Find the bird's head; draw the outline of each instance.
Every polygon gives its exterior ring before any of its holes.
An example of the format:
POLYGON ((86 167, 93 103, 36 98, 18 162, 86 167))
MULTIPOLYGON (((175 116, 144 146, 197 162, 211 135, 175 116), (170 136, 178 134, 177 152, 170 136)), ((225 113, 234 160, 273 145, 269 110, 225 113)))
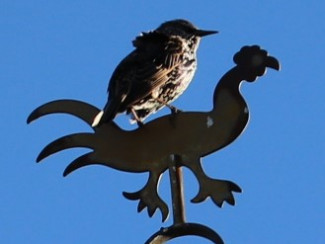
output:
POLYGON ((162 24, 155 30, 156 32, 164 34, 168 36, 174 35, 179 36, 185 39, 190 39, 194 37, 199 39, 201 37, 213 34, 218 33, 218 31, 202 30, 201 30, 196 27, 190 22, 186 20, 180 19, 176 19, 178 20, 173 20, 165 22, 162 24))

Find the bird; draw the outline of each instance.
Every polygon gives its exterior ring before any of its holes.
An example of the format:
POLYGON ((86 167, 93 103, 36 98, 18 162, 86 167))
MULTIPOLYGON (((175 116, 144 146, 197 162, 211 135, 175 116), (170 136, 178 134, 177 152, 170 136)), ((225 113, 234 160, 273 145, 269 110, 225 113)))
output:
POLYGON ((170 108, 172 113, 176 113, 180 111, 175 106, 169 105, 185 91, 192 80, 197 67, 197 59, 196 55, 199 44, 202 37, 213 34, 218 33, 218 31, 208 30, 202 30, 193 25, 190 21, 182 19, 177 19, 164 22, 156 29, 152 31, 140 33, 132 42, 135 49, 118 64, 110 79, 108 87, 108 99, 106 104, 94 119, 92 126, 97 127, 103 124, 111 121, 120 113, 131 114, 130 120, 131 124, 136 122, 140 128, 143 124, 143 122, 148 116, 166 106, 170 108))

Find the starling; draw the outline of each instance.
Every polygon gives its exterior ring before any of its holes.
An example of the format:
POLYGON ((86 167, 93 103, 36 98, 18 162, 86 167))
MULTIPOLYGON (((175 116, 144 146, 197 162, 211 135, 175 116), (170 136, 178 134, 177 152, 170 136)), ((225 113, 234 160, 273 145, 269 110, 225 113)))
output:
POLYGON ((155 30, 148 32, 142 32, 133 42, 135 50, 122 60, 113 73, 109 83, 108 90, 109 95, 107 103, 104 108, 95 118, 93 124, 94 127, 112 121, 118 113, 124 113, 131 114, 131 122, 137 122, 139 126, 142 125, 143 120, 165 106, 169 107, 174 113, 178 110, 169 104, 181 95, 188 86, 192 79, 196 70, 197 64, 197 60, 196 53, 201 37, 212 34, 217 33, 217 31, 200 30, 187 20, 178 19, 163 23, 155 30))

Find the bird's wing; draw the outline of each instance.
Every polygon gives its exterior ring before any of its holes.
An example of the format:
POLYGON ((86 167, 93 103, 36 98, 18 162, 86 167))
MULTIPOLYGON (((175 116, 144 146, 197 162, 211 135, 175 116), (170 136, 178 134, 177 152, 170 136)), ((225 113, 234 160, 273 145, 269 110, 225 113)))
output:
POLYGON ((133 41, 133 45, 141 52, 145 53, 145 57, 149 58, 148 62, 152 60, 149 59, 153 59, 153 63, 157 66, 158 69, 162 68, 169 69, 176 65, 180 62, 180 55, 182 54, 183 50, 182 40, 176 36, 167 36, 164 34, 154 31, 147 33, 143 33, 139 36, 133 41))
POLYGON ((110 99, 117 101, 121 104, 125 101, 125 106, 128 106, 142 99, 151 93, 156 88, 167 82, 172 76, 172 72, 174 68, 181 64, 182 61, 181 56, 183 49, 182 41, 177 37, 168 37, 162 34, 155 32, 150 32, 148 33, 144 33, 133 41, 133 45, 137 48, 133 52, 128 55, 118 66, 114 72, 110 81, 108 89, 110 99))
POLYGON ((178 36, 166 37, 165 35, 155 32, 144 33, 144 34, 136 39, 133 43, 135 47, 139 50, 139 54, 137 66, 137 69, 135 70, 133 83, 134 89, 141 90, 143 91, 143 97, 149 94, 151 91, 165 83, 171 78, 173 70, 182 63, 182 55, 184 51, 182 41, 178 36))

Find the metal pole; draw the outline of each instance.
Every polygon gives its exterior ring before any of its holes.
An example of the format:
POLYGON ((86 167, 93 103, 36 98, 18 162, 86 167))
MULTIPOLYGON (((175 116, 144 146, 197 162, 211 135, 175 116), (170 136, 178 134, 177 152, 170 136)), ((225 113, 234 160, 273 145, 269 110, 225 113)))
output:
POLYGON ((182 169, 180 166, 180 156, 172 154, 169 166, 169 173, 171 185, 172 201, 173 216, 173 220, 174 224, 181 224, 185 223, 185 212, 184 197, 183 180, 183 176, 182 169))

